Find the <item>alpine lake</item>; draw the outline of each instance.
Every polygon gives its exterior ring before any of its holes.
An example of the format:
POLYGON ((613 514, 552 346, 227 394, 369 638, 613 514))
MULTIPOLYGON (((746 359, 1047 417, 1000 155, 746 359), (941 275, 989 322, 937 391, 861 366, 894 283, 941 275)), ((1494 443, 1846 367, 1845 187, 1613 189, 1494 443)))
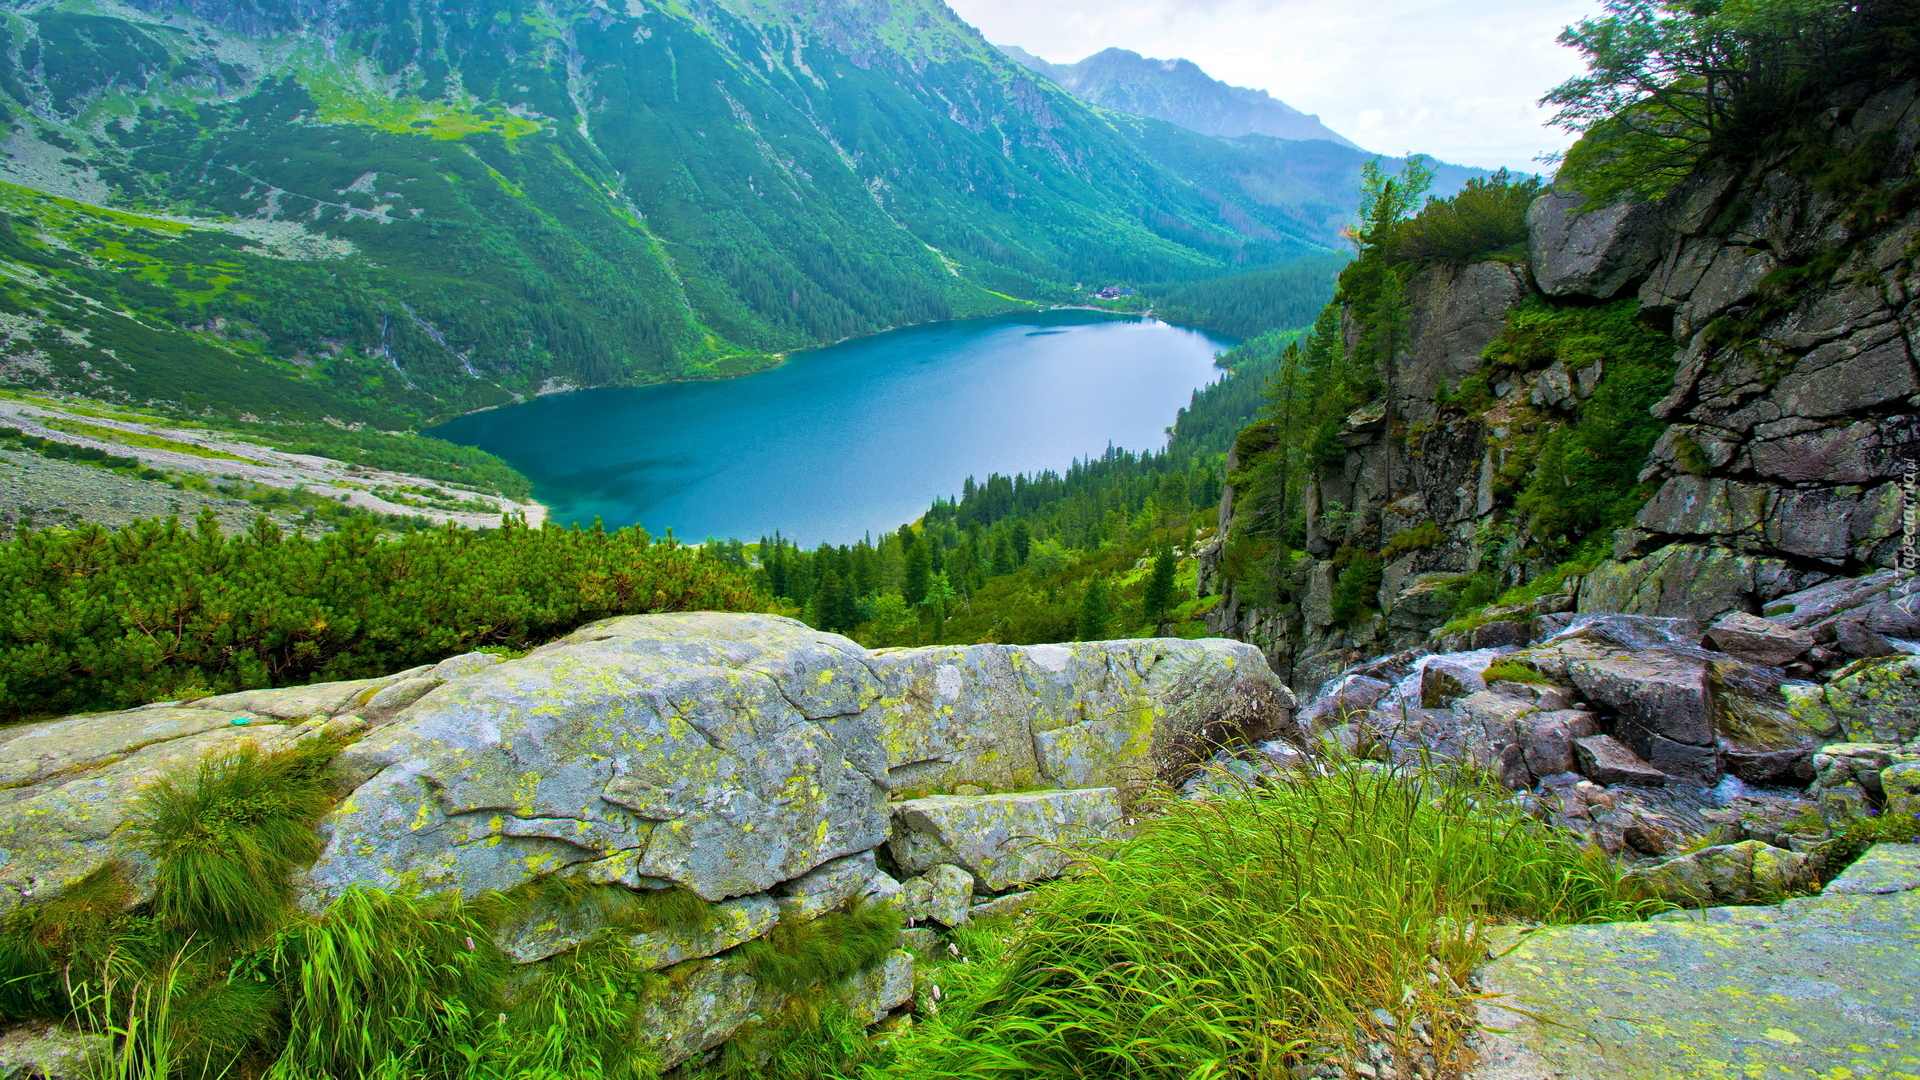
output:
POLYGON ((641 527, 695 541, 708 537, 754 540, 778 530, 805 545, 849 542, 917 520, 934 498, 957 496, 966 477, 1067 469, 1075 459, 1099 456, 1110 445, 1138 451, 1163 447, 1167 429, 1193 392, 1221 375, 1212 360, 1235 340, 1143 317, 1082 310, 1064 310, 913 326, 793 354, 778 368, 735 379, 573 391, 466 415, 432 429, 431 435, 494 452, 525 474, 555 522, 641 527))

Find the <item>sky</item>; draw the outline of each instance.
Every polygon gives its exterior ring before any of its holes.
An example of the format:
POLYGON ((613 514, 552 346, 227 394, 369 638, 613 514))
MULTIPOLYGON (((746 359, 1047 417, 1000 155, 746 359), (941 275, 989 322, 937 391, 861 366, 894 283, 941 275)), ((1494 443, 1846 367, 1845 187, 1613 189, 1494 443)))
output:
POLYGON ((1265 90, 1371 151, 1396 154, 1412 149, 1457 164, 1542 171, 1536 156, 1566 148, 1573 136, 1545 124, 1552 112, 1534 104, 1550 88, 1584 69, 1578 54, 1554 41, 1564 25, 1600 12, 1599 0, 947 0, 954 10, 997 44, 1017 45, 1052 62, 1073 62, 1111 46, 1158 58, 1185 57, 1227 83, 1265 90))

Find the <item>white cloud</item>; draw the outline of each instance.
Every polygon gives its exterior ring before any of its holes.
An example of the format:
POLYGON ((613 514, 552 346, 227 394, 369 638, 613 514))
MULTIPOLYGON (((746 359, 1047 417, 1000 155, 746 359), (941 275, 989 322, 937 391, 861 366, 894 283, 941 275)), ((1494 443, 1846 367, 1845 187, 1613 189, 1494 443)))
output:
POLYGON ((1596 0, 1192 0, 948 0, 955 10, 997 44, 1016 44, 1052 61, 1071 62, 1110 46, 1161 58, 1186 57, 1225 82, 1266 90, 1369 149, 1390 153, 1415 150, 1461 164, 1538 169, 1534 156, 1566 147, 1572 137, 1545 124, 1551 112, 1534 104, 1543 93, 1583 68, 1578 55, 1554 41, 1563 26, 1601 10, 1596 0))

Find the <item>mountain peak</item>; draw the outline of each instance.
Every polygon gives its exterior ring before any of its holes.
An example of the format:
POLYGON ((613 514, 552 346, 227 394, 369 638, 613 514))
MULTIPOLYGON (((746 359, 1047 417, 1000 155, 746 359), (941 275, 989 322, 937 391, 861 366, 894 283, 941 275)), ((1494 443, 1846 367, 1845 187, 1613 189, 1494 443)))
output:
POLYGON ((1323 125, 1317 116, 1301 112, 1263 90, 1233 86, 1215 79, 1190 60, 1148 58, 1130 50, 1110 47, 1073 64, 1053 64, 1016 46, 1003 45, 998 48, 1011 59, 1057 83, 1077 97, 1101 107, 1165 120, 1204 134, 1227 137, 1257 134, 1292 140, 1324 139, 1357 150, 1359 146, 1323 125))

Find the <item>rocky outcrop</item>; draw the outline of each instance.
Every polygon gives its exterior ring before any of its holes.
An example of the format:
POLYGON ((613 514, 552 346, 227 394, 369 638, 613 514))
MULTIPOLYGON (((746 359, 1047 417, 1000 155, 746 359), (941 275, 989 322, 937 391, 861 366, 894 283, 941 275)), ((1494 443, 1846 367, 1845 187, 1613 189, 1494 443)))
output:
MULTIPOLYGON (((268 752, 323 735, 345 743, 333 766, 350 792, 320 824, 326 848, 298 883, 300 903, 316 910, 354 886, 507 893, 546 876, 647 894, 679 888, 705 906, 697 924, 657 926, 631 938, 643 964, 687 976, 651 1002, 661 1054, 670 1065, 725 1040, 746 1018, 776 1010, 784 999, 756 985, 733 951, 784 922, 806 922, 858 902, 898 904, 908 916, 956 926, 1015 887, 1061 873, 1068 847, 1109 835, 1121 816, 1122 788, 1181 777, 1225 742, 1268 739, 1292 731, 1293 700, 1252 646, 1226 641, 1135 640, 1024 647, 985 646, 869 652, 850 640, 775 616, 698 613, 606 619, 512 661, 475 653, 377 680, 264 690, 0 730, 0 909, 47 897, 112 859, 124 863, 142 890, 146 874, 127 825, 132 793, 160 776, 248 742, 268 752)), ((603 930, 591 913, 535 907, 502 931, 501 945, 515 961, 533 966, 603 930)), ((899 953, 849 991, 860 1006, 883 1014, 911 992, 911 961, 899 953)))
POLYGON ((1897 1075, 1920 1050, 1920 1038, 1908 1020, 1913 987, 1920 984, 1920 953, 1911 946, 1912 927, 1920 920, 1920 845, 1877 845, 1820 893, 1772 906, 1718 907, 1657 917, 1652 921, 1549 928, 1495 942, 1498 955, 1480 974, 1486 1036, 1475 1078, 1594 1077, 1677 1077, 1785 1074, 1838 1076, 1897 1075))

